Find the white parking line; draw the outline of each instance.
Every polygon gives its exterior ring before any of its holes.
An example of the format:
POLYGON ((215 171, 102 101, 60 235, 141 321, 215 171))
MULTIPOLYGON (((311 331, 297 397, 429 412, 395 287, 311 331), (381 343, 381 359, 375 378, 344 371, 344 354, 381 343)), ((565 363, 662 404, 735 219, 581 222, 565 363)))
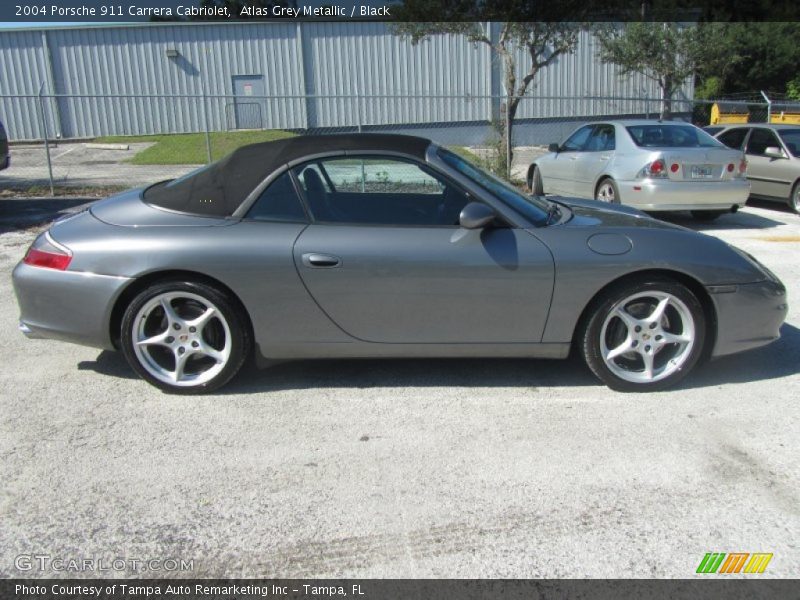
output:
POLYGON ((71 152, 78 148, 77 144, 69 149, 60 154, 56 156, 51 156, 51 161, 58 159, 71 152))

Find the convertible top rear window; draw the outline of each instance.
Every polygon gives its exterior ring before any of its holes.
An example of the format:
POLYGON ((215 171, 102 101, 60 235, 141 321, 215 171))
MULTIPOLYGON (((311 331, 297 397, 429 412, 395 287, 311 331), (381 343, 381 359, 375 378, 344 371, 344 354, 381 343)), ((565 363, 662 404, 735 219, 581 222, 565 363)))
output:
POLYGON ((703 147, 723 147, 723 144, 705 132, 691 125, 660 123, 636 125, 627 126, 626 129, 637 146, 644 147, 655 147, 659 148, 668 147, 690 148, 703 147))

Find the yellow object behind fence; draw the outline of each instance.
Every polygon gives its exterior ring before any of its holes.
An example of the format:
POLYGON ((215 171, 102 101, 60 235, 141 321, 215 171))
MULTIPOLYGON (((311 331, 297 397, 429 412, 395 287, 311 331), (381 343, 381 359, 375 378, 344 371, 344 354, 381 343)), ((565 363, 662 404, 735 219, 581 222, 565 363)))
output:
POLYGON ((770 122, 776 124, 791 124, 800 125, 800 104, 774 104, 772 106, 770 122))
POLYGON ((747 123, 749 111, 746 105, 723 103, 716 103, 712 104, 710 125, 725 124, 747 123))

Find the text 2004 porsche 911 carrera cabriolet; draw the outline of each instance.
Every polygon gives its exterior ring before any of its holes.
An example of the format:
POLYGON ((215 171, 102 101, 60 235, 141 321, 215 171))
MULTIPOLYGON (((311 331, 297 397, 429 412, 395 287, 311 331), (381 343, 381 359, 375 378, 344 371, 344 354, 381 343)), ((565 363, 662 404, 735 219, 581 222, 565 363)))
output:
POLYGON ((20 329, 30 337, 51 338, 122 351, 133 368, 148 381, 166 391, 192 393, 213 390, 229 381, 251 355, 262 364, 268 359, 351 357, 514 357, 565 358, 574 346, 598 378, 617 390, 657 390, 678 382, 701 359, 755 348, 776 339, 787 310, 785 288, 775 276, 751 256, 719 240, 655 220, 634 209, 587 201, 527 196, 446 149, 422 138, 378 134, 301 137, 243 147, 219 162, 184 177, 111 197, 57 223, 37 238, 12 276, 21 311, 20 329))

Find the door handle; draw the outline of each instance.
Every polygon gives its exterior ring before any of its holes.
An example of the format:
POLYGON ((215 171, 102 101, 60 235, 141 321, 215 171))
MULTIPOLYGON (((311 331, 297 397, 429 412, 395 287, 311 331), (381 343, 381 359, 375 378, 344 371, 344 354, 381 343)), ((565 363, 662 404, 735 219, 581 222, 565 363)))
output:
POLYGON ((339 267, 341 264, 341 259, 335 256, 316 253, 307 253, 302 255, 302 261, 304 265, 314 268, 328 268, 339 267))
POLYGON ((604 161, 609 159, 611 157, 607 156, 599 156, 600 160, 604 160, 604 161))

